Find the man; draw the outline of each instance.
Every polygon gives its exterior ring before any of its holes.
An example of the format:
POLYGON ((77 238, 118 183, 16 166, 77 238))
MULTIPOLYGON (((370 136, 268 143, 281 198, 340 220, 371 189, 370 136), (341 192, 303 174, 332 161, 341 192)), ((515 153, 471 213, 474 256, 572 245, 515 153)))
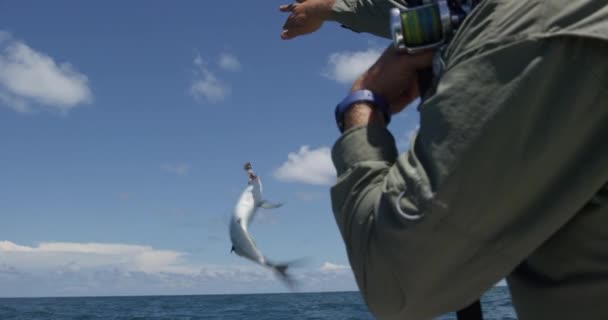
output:
MULTIPOLYGON (((408 153, 398 156, 393 138, 385 126, 386 119, 375 102, 355 102, 342 116, 344 132, 333 147, 332 156, 339 178, 332 190, 333 209, 359 287, 372 313, 379 319, 425 319, 466 306, 505 275, 519 319, 608 319, 608 141, 608 1, 562 0, 495 1, 484 0, 470 15, 444 50, 416 55, 399 54, 390 46, 374 65, 352 85, 352 91, 368 89, 388 102, 391 115, 400 112, 405 104, 417 95, 417 71, 430 66, 432 54, 437 53, 443 65, 436 84, 420 107, 420 129, 408 153)), ((371 2, 352 0, 356 4, 371 2)))

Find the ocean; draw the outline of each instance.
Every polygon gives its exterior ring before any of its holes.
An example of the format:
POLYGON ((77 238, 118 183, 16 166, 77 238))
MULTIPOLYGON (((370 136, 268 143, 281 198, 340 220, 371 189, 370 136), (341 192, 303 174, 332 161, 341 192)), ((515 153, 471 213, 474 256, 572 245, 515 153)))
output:
MULTIPOLYGON (((358 292, 328 292, 324 293, 251 294, 247 295, 207 295, 171 296, 111 297, 31 298, 0 298, 0 320, 39 320, 140 320, 249 319, 262 320, 297 319, 333 320, 348 319, 358 320, 373 319, 363 302, 358 292)), ((516 319, 507 287, 494 287, 482 297, 484 320, 509 320, 516 319)), ((436 319, 445 320, 456 319, 455 314, 446 314, 436 319)))

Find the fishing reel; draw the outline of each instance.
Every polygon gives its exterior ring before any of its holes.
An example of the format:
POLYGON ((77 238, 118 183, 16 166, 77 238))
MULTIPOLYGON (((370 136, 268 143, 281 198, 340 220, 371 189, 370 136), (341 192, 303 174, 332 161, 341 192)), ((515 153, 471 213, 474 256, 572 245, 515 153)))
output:
POLYGON ((443 46, 448 40, 466 17, 481 0, 403 0, 405 3, 405 7, 402 6, 391 9, 390 14, 390 29, 395 48, 410 53, 414 53, 443 46))

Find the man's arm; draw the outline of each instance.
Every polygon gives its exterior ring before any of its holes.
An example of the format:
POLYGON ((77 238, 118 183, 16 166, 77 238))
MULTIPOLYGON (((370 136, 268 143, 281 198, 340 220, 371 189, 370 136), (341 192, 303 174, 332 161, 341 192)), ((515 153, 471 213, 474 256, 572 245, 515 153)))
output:
POLYGON ((500 48, 465 57, 448 70, 440 82, 436 94, 421 106, 421 123, 419 133, 406 154, 398 156, 393 137, 373 110, 365 105, 357 105, 346 114, 347 129, 331 150, 339 178, 332 189, 332 207, 359 287, 371 311, 380 319, 410 319, 427 318, 465 307, 514 268, 561 228, 586 204, 608 179, 608 154, 600 137, 608 136, 608 110, 602 107, 607 98, 602 79, 581 78, 581 64, 587 61, 599 61, 599 55, 575 42, 524 38, 502 43, 500 48), (557 68, 561 73, 560 77, 552 76, 557 68))
POLYGON ((332 12, 330 19, 339 23, 357 32, 366 32, 384 38, 391 39, 389 24, 389 13, 391 8, 395 7, 397 1, 379 0, 337 0, 332 8, 332 12))
POLYGON ((325 21, 335 21, 357 32, 365 32, 389 39, 391 38, 389 27, 389 10, 396 6, 388 0, 299 0, 292 4, 280 6, 280 11, 291 13, 285 22, 281 36, 284 39, 290 39, 317 31, 325 21))

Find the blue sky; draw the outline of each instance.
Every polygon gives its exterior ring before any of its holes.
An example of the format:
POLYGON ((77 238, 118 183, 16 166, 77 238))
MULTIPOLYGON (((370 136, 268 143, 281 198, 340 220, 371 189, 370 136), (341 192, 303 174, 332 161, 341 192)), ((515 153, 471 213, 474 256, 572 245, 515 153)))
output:
MULTIPOLYGON (((102 1, 0 1, 0 276, 0 296, 111 295, 134 294, 190 294, 286 291, 270 272, 230 253, 227 225, 233 205, 247 180, 241 165, 250 160, 263 181, 266 198, 286 203, 283 208, 259 214, 250 231, 263 253, 273 260, 308 259, 308 263, 293 270, 303 291, 356 290, 330 206, 329 189, 335 175, 328 151, 338 135, 333 118, 333 107, 345 95, 352 80, 376 58, 389 41, 364 34, 357 34, 327 22, 317 34, 288 41, 279 40, 285 15, 277 11, 281 1, 218 2, 194 1, 102 1)), ((391 128, 402 151, 418 122, 415 107, 394 118, 391 128)))

